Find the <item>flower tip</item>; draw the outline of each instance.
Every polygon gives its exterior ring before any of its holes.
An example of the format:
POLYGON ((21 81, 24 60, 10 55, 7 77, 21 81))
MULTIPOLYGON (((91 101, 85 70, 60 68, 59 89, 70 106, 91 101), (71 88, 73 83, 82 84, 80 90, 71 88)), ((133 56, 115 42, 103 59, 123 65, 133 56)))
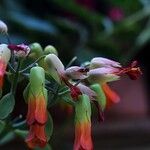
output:
POLYGON ((105 58, 101 57, 96 57, 92 59, 91 62, 91 68, 95 68, 108 67, 113 67, 120 68, 121 66, 119 62, 105 58))
POLYGON ((54 54, 48 54, 45 58, 44 60, 46 64, 50 67, 51 67, 55 68, 58 72, 60 74, 64 73, 64 66, 59 58, 54 54))
POLYGON ((128 75, 131 80, 136 80, 137 79, 143 74, 139 66, 138 65, 138 61, 133 61, 129 67, 124 69, 124 72, 128 75))
POLYGON ((5 35, 8 31, 7 25, 1 20, 0 21, 0 33, 5 33, 5 35))
POLYGON ((58 56, 58 53, 55 47, 51 45, 49 45, 45 47, 44 52, 45 55, 52 54, 56 54, 54 55, 58 56))
POLYGON ((18 57, 25 57, 30 53, 30 49, 29 46, 28 46, 24 44, 14 45, 16 44, 11 44, 7 46, 9 47, 8 48, 12 51, 14 51, 14 54, 18 57))

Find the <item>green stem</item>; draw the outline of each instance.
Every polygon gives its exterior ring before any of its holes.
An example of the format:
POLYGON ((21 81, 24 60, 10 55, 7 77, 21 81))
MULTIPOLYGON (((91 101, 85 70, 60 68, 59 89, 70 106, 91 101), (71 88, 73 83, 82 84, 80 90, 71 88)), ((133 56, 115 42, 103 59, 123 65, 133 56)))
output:
POLYGON ((70 90, 68 88, 67 90, 59 93, 57 94, 60 96, 64 95, 70 92, 70 90))
POLYGON ((10 63, 8 63, 8 66, 11 72, 16 73, 16 70, 12 67, 10 63))
POLYGON ((22 73, 31 68, 38 62, 46 56, 47 55, 42 55, 44 56, 39 57, 36 61, 31 64, 24 69, 18 72, 21 73, 22 73))
POLYGON ((76 61, 77 57, 76 56, 72 58, 66 67, 67 69, 69 67, 76 61))
POLYGON ((17 85, 19 74, 19 70, 21 62, 19 59, 18 65, 16 71, 15 75, 14 73, 14 77, 11 87, 11 92, 14 96, 15 94, 17 85))

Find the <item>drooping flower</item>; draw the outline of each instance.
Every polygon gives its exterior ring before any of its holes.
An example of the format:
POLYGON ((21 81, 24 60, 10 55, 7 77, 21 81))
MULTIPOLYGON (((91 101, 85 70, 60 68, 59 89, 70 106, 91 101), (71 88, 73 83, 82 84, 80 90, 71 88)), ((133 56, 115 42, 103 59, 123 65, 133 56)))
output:
POLYGON ((9 62, 11 55, 11 53, 9 49, 8 49, 6 44, 0 44, 0 89, 2 89, 3 85, 4 76, 8 62, 9 62))
POLYGON ((89 96, 82 94, 84 95, 80 95, 75 107, 75 135, 74 146, 74 150, 93 150, 93 146, 91 134, 91 108, 90 101, 88 97, 89 96))
POLYGON ((110 88, 107 83, 110 82, 114 81, 119 80, 121 76, 125 74, 127 75, 133 80, 137 79, 142 73, 140 69, 137 64, 137 61, 133 61, 129 67, 122 67, 118 62, 111 60, 100 57, 98 57, 91 60, 90 68, 90 71, 87 73, 89 82, 94 83, 99 83, 102 87, 107 99, 107 107, 111 106, 112 103, 116 103, 119 102, 120 99, 117 93, 110 88))
POLYGON ((44 69, 41 67, 33 67, 30 71, 30 79, 29 86, 27 86, 28 90, 27 102, 28 104, 27 123, 30 127, 30 130, 26 140, 27 143, 30 148, 34 148, 36 146, 43 147, 45 146, 47 142, 45 130, 45 125, 47 121, 47 91, 44 86, 45 84, 45 78, 44 69))
POLYGON ((142 73, 139 67, 138 68, 138 63, 137 61, 133 61, 128 67, 122 67, 120 63, 115 61, 100 57, 96 57, 98 58, 95 58, 91 60, 90 69, 89 74, 88 72, 89 77, 90 77, 94 76, 96 80, 96 76, 97 78, 100 82, 103 82, 103 80, 107 82, 113 81, 117 79, 121 76, 125 74, 129 76, 130 78, 134 80, 138 78, 142 73), (101 80, 98 79, 102 78, 101 79, 101 80))
POLYGON ((36 147, 37 146, 41 147, 41 148, 45 147, 45 146, 47 142, 47 140, 45 132, 45 125, 34 124, 30 126, 30 128, 28 136, 27 135, 26 141, 28 145, 28 147, 32 149, 36 147))

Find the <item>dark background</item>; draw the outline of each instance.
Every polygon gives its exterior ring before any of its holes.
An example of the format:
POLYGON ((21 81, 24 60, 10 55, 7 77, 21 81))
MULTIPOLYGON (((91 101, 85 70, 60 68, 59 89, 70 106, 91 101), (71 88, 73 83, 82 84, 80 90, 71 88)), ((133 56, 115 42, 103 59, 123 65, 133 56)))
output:
MULTIPOLYGON (((90 59, 95 56, 100 56, 110 58, 120 62, 124 65, 128 64, 133 60, 138 60, 139 63, 143 72, 142 77, 138 80, 132 81, 126 77, 124 77, 119 81, 110 85, 118 92, 121 98, 121 102, 106 112, 105 122, 100 124, 93 118, 93 133, 95 148, 95 150, 110 150, 115 149, 128 150, 132 149, 141 150, 150 148, 150 123, 149 116, 150 108, 149 93, 150 73, 149 69, 150 61, 150 56, 149 52, 150 46, 150 0, 137 0, 133 1, 129 0, 50 0, 0 0, 0 19, 4 21, 8 25, 10 38, 13 43, 18 44, 22 43, 29 44, 35 42, 39 42, 43 48, 47 45, 50 44, 56 47, 59 53, 59 56, 66 65, 72 57, 77 56, 78 58, 75 64, 79 64, 90 59)), ((72 149, 73 137, 73 121, 71 121, 62 115, 61 117, 55 113, 53 113, 55 124, 54 133, 51 142, 54 150, 59 150, 60 148, 64 150, 68 149, 72 149), (65 119, 67 123, 63 123, 65 119)), ((18 137, 14 142, 5 144, 2 143, 0 149, 5 150, 18 150, 23 149, 27 149, 18 137)), ((7 43, 6 37, 0 35, 0 43, 7 43)), ((17 110, 18 115, 22 110, 17 110)))

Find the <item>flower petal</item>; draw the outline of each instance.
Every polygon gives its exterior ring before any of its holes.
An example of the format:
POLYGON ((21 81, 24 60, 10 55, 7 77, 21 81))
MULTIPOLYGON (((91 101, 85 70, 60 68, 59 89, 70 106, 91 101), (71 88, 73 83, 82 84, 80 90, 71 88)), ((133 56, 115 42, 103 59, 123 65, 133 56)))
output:
POLYGON ((75 79, 84 79, 88 76, 86 76, 87 70, 86 68, 77 66, 74 66, 67 68, 65 72, 65 74, 68 78, 75 79))
POLYGON ((96 57, 92 59, 91 62, 91 66, 89 67, 94 68, 107 67, 118 67, 116 68, 121 67, 120 63, 106 58, 100 57, 96 57))
POLYGON ((46 101, 43 95, 43 97, 41 96, 39 96, 36 100, 36 104, 35 115, 35 120, 40 124, 45 124, 47 120, 47 114, 46 101))
POLYGON ((60 74, 64 73, 64 66, 60 60, 57 56, 53 54, 50 54, 46 56, 45 59, 46 64, 51 67, 54 67, 58 72, 60 74))
POLYGON ((106 106, 107 105, 106 107, 108 108, 114 103, 118 103, 120 100, 120 98, 117 93, 110 88, 107 84, 103 84, 102 87, 106 96, 107 100, 106 106))
POLYGON ((85 95, 89 96, 90 100, 94 100, 96 97, 96 93, 88 87, 81 83, 76 86, 80 89, 80 90, 82 94, 87 94, 85 95))
POLYGON ((118 69, 114 68, 106 67, 102 67, 104 68, 99 68, 90 70, 88 73, 88 80, 92 83, 100 83, 102 84, 108 82, 115 81, 119 79, 119 76, 114 73, 118 71, 118 69))

